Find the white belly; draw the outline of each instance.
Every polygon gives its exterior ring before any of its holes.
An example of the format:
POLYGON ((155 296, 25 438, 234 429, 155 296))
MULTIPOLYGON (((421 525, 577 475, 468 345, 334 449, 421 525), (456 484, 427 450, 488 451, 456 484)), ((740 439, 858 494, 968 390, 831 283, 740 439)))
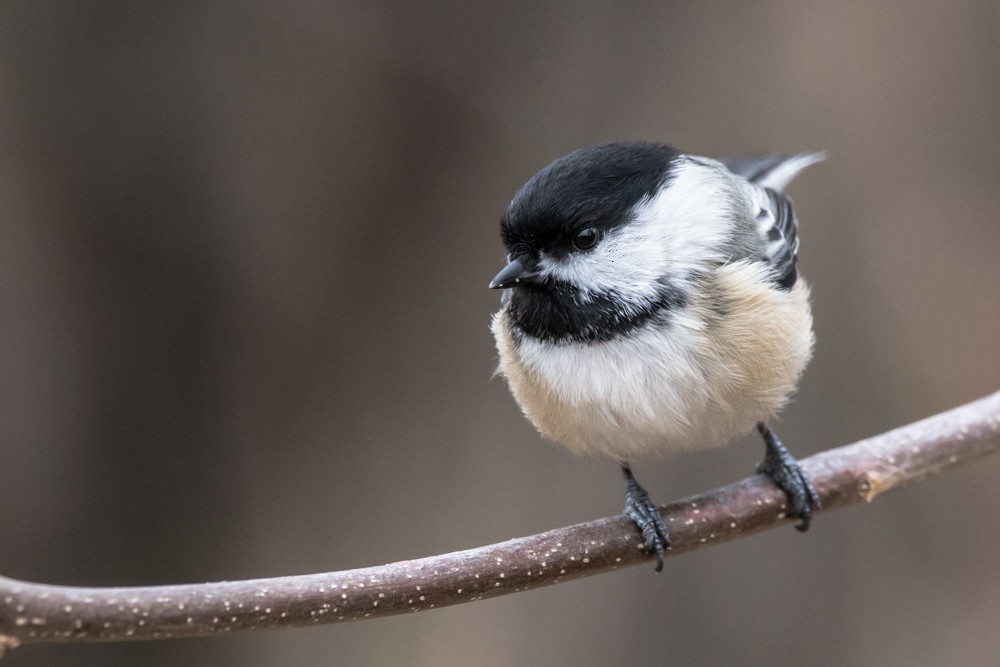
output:
POLYGON ((696 301, 672 314, 669 328, 646 327, 627 337, 595 344, 545 342, 524 336, 519 345, 514 342, 505 311, 494 316, 493 327, 500 355, 500 369, 526 416, 545 437, 560 443, 577 453, 625 460, 642 455, 713 446, 751 429, 756 421, 769 418, 785 404, 810 356, 813 340, 806 284, 801 279, 790 292, 775 290, 761 280, 760 268, 742 262, 720 268, 714 277, 713 310, 696 301))

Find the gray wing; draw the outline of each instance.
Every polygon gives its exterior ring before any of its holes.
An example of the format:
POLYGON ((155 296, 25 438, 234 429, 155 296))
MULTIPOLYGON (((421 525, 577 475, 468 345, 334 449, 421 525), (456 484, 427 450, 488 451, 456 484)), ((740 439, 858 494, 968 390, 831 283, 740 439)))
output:
POLYGON ((771 267, 778 285, 785 289, 791 289, 797 279, 797 254, 799 246, 798 231, 798 223, 791 202, 784 194, 769 188, 763 188, 765 198, 757 218, 757 229, 765 241, 764 258, 771 267))
POLYGON ((784 289, 791 289, 797 280, 798 224, 791 201, 782 191, 797 173, 808 166, 826 158, 824 153, 804 153, 793 156, 772 155, 749 157, 727 158, 720 160, 729 170, 756 185, 756 201, 760 208, 756 219, 757 231, 765 242, 764 258, 771 268, 777 284, 784 289))

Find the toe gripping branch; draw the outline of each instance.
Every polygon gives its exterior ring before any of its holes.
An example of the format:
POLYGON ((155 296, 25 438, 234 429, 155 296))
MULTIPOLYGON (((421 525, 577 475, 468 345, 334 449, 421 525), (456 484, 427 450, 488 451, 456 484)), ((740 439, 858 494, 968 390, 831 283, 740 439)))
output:
POLYGON ((798 463, 767 424, 758 421, 757 428, 764 440, 766 449, 764 459, 757 467, 757 472, 770 478, 787 496, 790 508, 787 514, 800 520, 796 528, 803 532, 807 531, 810 525, 813 510, 818 510, 821 506, 819 496, 806 475, 798 463))
POLYGON ((622 463, 621 467, 625 478, 625 514, 633 520, 641 532, 644 543, 644 549, 647 554, 655 554, 657 558, 657 563, 655 571, 660 572, 663 567, 664 552, 669 546, 669 540, 666 527, 655 504, 651 501, 648 492, 637 482, 628 463, 622 463))
MULTIPOLYGON (((795 528, 805 533, 810 525, 813 511, 821 508, 820 498, 804 471, 773 431, 763 422, 758 422, 757 428, 764 440, 766 449, 764 459, 757 467, 757 472, 770 478, 786 495, 789 505, 788 516, 800 519, 795 528)), ((644 550, 647 554, 655 554, 657 559, 656 572, 662 571, 665 551, 670 545, 667 529, 656 506, 650 498, 648 493, 635 478, 628 463, 622 462, 621 466, 625 480, 625 513, 636 525, 642 534, 644 550)))

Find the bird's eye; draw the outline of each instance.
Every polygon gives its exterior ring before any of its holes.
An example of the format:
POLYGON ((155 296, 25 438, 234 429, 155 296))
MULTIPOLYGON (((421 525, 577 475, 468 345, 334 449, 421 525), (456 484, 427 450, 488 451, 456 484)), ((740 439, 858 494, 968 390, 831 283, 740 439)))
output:
POLYGON ((594 247, 598 241, 599 235, 598 231, 593 228, 586 228, 577 233, 573 240, 573 243, 576 248, 580 250, 588 250, 594 247))

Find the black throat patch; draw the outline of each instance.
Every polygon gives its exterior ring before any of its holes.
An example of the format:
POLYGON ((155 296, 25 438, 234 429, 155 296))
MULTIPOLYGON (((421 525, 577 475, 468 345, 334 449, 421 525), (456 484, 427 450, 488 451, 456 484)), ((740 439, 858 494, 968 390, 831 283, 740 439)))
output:
POLYGON ((684 307, 687 298, 684 293, 668 284, 663 284, 652 299, 633 302, 613 293, 586 293, 565 282, 547 281, 539 284, 521 285, 510 290, 505 300, 507 312, 516 328, 524 334, 536 339, 549 342, 599 343, 636 331, 654 319, 662 324, 671 311, 684 307))

